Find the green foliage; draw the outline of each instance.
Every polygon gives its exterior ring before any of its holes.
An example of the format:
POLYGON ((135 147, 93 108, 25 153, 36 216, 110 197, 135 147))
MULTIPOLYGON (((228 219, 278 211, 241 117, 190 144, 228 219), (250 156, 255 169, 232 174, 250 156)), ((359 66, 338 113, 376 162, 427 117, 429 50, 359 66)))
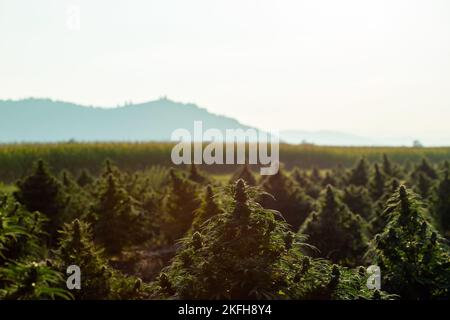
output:
POLYGON ((96 247, 93 242, 92 235, 89 224, 78 220, 72 222, 64 225, 62 230, 60 231, 61 235, 59 243, 59 247, 56 253, 57 259, 57 264, 61 272, 65 272, 68 266, 72 265, 76 265, 80 267, 82 274, 82 289, 72 291, 76 299, 104 299, 110 294, 111 288, 111 272, 107 266, 107 262, 102 255, 102 250, 96 247))
POLYGON ((112 275, 111 292, 109 298, 113 300, 141 300, 150 298, 152 292, 152 288, 147 284, 143 283, 141 279, 134 277, 125 276, 115 270, 112 275))
POLYGON ((316 184, 321 184, 322 178, 322 177, 318 168, 314 167, 311 173, 310 177, 312 182, 316 184))
POLYGON ((71 221, 84 215, 89 211, 93 201, 92 196, 89 191, 86 184, 85 187, 81 187, 77 181, 73 177, 69 171, 63 170, 61 173, 61 186, 62 192, 66 195, 64 205, 64 209, 62 210, 62 214, 65 218, 65 221, 71 221))
POLYGON ((150 190, 150 191, 159 192, 168 184, 169 180, 169 173, 167 168, 160 166, 152 166, 145 171, 139 172, 139 179, 137 185, 140 188, 135 188, 137 195, 150 190))
POLYGON ((8 261, 16 261, 28 258, 37 258, 43 254, 42 245, 47 234, 43 231, 43 227, 47 220, 43 215, 38 212, 32 214, 26 210, 19 204, 5 196, 0 203, 0 263, 8 261))
POLYGON ((300 226, 307 217, 314 209, 314 202, 303 190, 296 186, 292 179, 280 168, 277 174, 269 176, 264 182, 262 186, 267 193, 262 195, 261 200, 261 204, 266 208, 279 211, 288 224, 292 227, 292 230, 297 231, 300 226))
MULTIPOLYGON (((343 187, 346 182, 346 178, 347 174, 346 169, 341 165, 343 164, 338 163, 337 165, 332 168, 331 172, 332 176, 335 181, 335 183, 328 183, 331 185, 335 187, 343 187)), ((324 185, 322 182, 322 186, 325 187, 329 184, 324 185)))
POLYGON ((195 215, 194 220, 192 225, 194 230, 199 229, 202 224, 213 217, 221 213, 221 210, 214 197, 214 194, 211 186, 209 184, 205 190, 203 199, 199 209, 195 211, 195 215))
POLYGON ((93 183, 94 179, 91 175, 87 169, 83 169, 80 173, 77 179, 77 184, 81 187, 85 187, 93 183))
POLYGON ((109 159, 106 159, 104 163, 103 170, 101 174, 101 178, 107 178, 110 176, 112 176, 118 179, 122 178, 123 174, 122 173, 116 165, 109 159))
POLYGON ((82 286, 80 290, 72 290, 73 295, 76 300, 128 299, 145 298, 148 294, 148 290, 147 285, 143 285, 141 280, 133 277, 128 277, 110 267, 103 254, 103 250, 94 244, 93 239, 92 232, 89 224, 75 219, 72 223, 66 224, 60 232, 61 236, 58 249, 55 253, 57 266, 63 273, 69 265, 76 265, 80 267, 82 280, 82 286))
POLYGON ((386 178, 385 174, 381 171, 377 163, 374 166, 374 172, 372 177, 369 182, 369 191, 372 198, 375 201, 379 200, 384 194, 386 185, 386 178))
MULTIPOLYGON (((36 159, 43 159, 57 172, 66 169, 73 173, 79 172, 81 168, 87 168, 93 175, 98 175, 102 169, 102 164, 105 159, 111 159, 123 170, 134 172, 146 169, 150 164, 168 167, 172 165, 170 156, 174 143, 159 143, 155 142, 141 143, 122 143, 118 142, 84 143, 8 144, 0 145, 0 180, 7 182, 12 182, 24 175, 36 159)), ((408 161, 416 162, 425 157, 434 162, 438 162, 450 159, 450 148, 437 147, 433 148, 391 147, 335 147, 325 146, 280 144, 280 161, 289 169, 299 166, 308 170, 315 167, 321 169, 333 169, 338 163, 346 168, 350 167, 363 156, 371 162, 378 161, 381 154, 386 154, 392 162, 404 164, 408 161)), ((209 174, 221 174, 234 172, 237 168, 236 166, 207 166, 209 174)), ((393 177, 400 178, 394 172, 393 177)))
POLYGON ((200 184, 204 184, 209 182, 207 177, 201 172, 199 172, 199 171, 195 165, 195 164, 192 163, 190 167, 189 176, 188 174, 188 179, 192 181, 200 184))
POLYGON ((291 176, 292 178, 302 190, 304 190, 307 195, 316 200, 319 196, 321 191, 321 186, 313 183, 305 172, 297 168, 295 168, 292 173, 291 176))
POLYGON ((168 170, 164 161, 169 144, 101 144, 95 145, 73 144, 69 145, 37 145, 24 150, 22 146, 0 147, 0 176, 23 177, 16 190, 2 185, 2 190, 15 196, 0 197, 0 299, 124 299, 179 298, 208 299, 216 298, 273 299, 391 299, 393 293, 404 299, 434 299, 449 298, 449 255, 446 241, 436 230, 449 237, 448 220, 450 187, 446 149, 378 148, 337 148, 281 145, 281 157, 288 169, 300 164, 304 170, 294 169, 290 174, 284 170, 260 180, 261 189, 249 186, 258 183, 249 166, 204 166, 205 171, 219 173, 221 178, 198 171, 198 165, 186 170, 168 170), (379 264, 382 272, 382 288, 390 293, 369 290, 366 286, 367 275, 364 268, 350 269, 361 264, 379 264), (78 264, 82 272, 82 290, 64 291, 67 265, 78 264), (39 153, 60 173, 57 180, 43 162, 38 162, 27 177, 30 162, 39 153), (408 201, 401 201, 398 178, 421 195, 422 201, 406 190, 408 201), (364 157, 353 170, 347 170, 356 159, 364 157), (375 163, 383 151, 387 154, 380 165, 375 163), (368 253, 366 238, 369 234, 373 238, 368 253), (431 160, 416 164, 424 155, 431 160), (236 170, 231 179, 224 173, 236 170), (11 155, 5 158, 3 151, 8 149, 11 155))
POLYGON ((14 192, 15 199, 25 206, 28 211, 38 211, 44 214, 48 217, 48 223, 46 229, 51 235, 55 234, 57 229, 65 220, 63 213, 66 199, 60 183, 55 177, 51 175, 47 166, 42 160, 39 160, 34 167, 33 173, 17 183, 18 191, 14 192))
POLYGON ((364 157, 358 163, 356 167, 351 171, 348 181, 349 184, 352 184, 356 186, 367 186, 369 181, 369 169, 367 161, 364 157))
POLYGON ((4 267, 0 267, 0 277, 3 289, 0 286, 0 299, 15 300, 20 300, 61 299, 71 299, 72 295, 67 291, 60 288, 63 282, 62 275, 48 266, 44 263, 30 262, 32 263, 7 263, 4 267))
POLYGON ((440 227, 446 234, 450 234, 450 185, 449 172, 446 168, 443 178, 439 182, 433 201, 433 206, 434 214, 438 222, 440 227))
POLYGON ((413 179, 417 179, 420 173, 422 173, 431 179, 437 179, 438 175, 436 171, 430 163, 429 163, 427 159, 423 158, 421 163, 414 170, 411 175, 413 179))
POLYGON ((68 299, 72 297, 69 293, 61 288, 61 284, 63 283, 61 274, 46 264, 43 260, 45 254, 44 241, 46 235, 43 230, 43 226, 46 220, 38 211, 32 214, 26 210, 20 205, 5 195, 0 202, 0 299, 68 299))
POLYGON ((375 202, 373 207, 374 209, 374 213, 370 221, 369 227, 371 235, 375 235, 383 231, 386 226, 388 222, 388 216, 385 211, 385 207, 387 202, 390 198, 393 192, 397 192, 400 185, 398 179, 392 179, 389 185, 386 186, 386 190, 383 195, 379 200, 375 202))
POLYGON ((249 167, 245 164, 241 169, 234 173, 231 179, 230 178, 230 183, 235 183, 237 180, 242 179, 249 185, 251 186, 255 186, 257 183, 255 178, 249 167))
POLYGON ((185 178, 181 173, 171 169, 170 174, 170 179, 166 198, 164 202, 165 221, 163 226, 166 231, 167 240, 172 243, 176 240, 184 236, 191 226, 194 218, 194 211, 199 207, 200 203, 197 194, 197 188, 195 183, 185 178))
POLYGON ((99 192, 92 208, 92 215, 90 218, 93 224, 95 234, 95 238, 106 250, 107 254, 116 254, 121 252, 122 248, 133 243, 136 238, 136 232, 141 230, 144 222, 141 218, 141 213, 136 202, 126 191, 111 171, 109 175, 99 181, 97 187, 99 192))
POLYGON ((430 197, 431 190, 433 186, 433 180, 430 178, 425 174, 423 172, 419 172, 418 175, 418 179, 417 184, 414 189, 422 198, 423 199, 428 199, 428 197, 430 197))
POLYGON ((319 249, 321 257, 327 258, 334 262, 350 266, 355 266, 360 262, 360 258, 366 247, 366 239, 364 235, 363 225, 363 221, 361 217, 351 212, 345 204, 343 204, 339 195, 331 186, 328 186, 322 196, 320 202, 320 209, 309 216, 300 229, 300 233, 304 234, 308 236, 308 242, 319 249))
POLYGON ((75 180, 71 174, 71 173, 66 170, 63 170, 60 175, 61 176, 60 180, 62 184, 62 187, 66 189, 70 189, 77 185, 75 180))
POLYGON ((328 185, 332 185, 330 186, 337 187, 338 185, 338 181, 331 172, 326 172, 325 176, 321 183, 322 187, 326 187, 328 185))
POLYGON ((384 152, 383 157, 383 164, 382 162, 383 173, 389 177, 395 176, 394 175, 394 171, 393 166, 390 160, 386 154, 384 152))
POLYGON ((388 224, 382 233, 377 235, 372 242, 369 255, 374 263, 380 266, 383 276, 383 288, 389 292, 397 294, 404 299, 421 299, 450 298, 450 256, 448 248, 441 237, 427 219, 428 214, 421 201, 414 193, 401 186, 388 202, 385 213, 388 217, 388 224))
POLYGON ((367 289, 362 288, 363 278, 355 273, 337 266, 332 267, 324 261, 311 259, 300 252, 307 246, 299 235, 290 232, 284 222, 276 218, 277 212, 262 207, 256 201, 260 196, 260 190, 247 186, 243 180, 239 180, 234 184, 226 188, 222 195, 224 211, 213 217, 196 232, 182 240, 181 247, 172 263, 159 277, 155 285, 157 298, 208 299, 324 299, 355 298, 367 294, 367 289))
POLYGON ((357 214, 363 218, 363 219, 367 220, 371 218, 373 214, 373 203, 368 191, 365 187, 358 187, 351 185, 344 189, 343 197, 342 199, 343 201, 353 213, 357 214))

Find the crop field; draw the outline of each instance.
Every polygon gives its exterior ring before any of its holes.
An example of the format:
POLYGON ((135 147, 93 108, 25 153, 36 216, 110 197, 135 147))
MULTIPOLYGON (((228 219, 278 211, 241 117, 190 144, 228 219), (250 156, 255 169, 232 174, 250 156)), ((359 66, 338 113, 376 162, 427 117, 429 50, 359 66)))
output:
MULTIPOLYGON (((153 165, 172 166, 170 155, 174 143, 112 143, 65 143, 43 144, 8 144, 0 145, 0 180, 11 182, 28 173, 32 163, 38 159, 46 161, 52 169, 58 172, 65 169, 77 174, 81 167, 88 169, 93 173, 99 172, 105 159, 110 159, 123 170, 135 171, 144 169, 153 165)), ((330 169, 338 165, 348 168, 354 165, 361 157, 365 157, 369 162, 379 161, 384 153, 393 161, 407 165, 420 160, 424 157, 433 162, 440 162, 450 158, 450 147, 422 148, 400 147, 332 147, 309 145, 296 145, 280 144, 280 160, 288 170, 296 166, 305 169, 330 169)), ((231 173, 237 169, 237 165, 226 165, 216 166, 201 165, 202 170, 213 173, 231 173)))

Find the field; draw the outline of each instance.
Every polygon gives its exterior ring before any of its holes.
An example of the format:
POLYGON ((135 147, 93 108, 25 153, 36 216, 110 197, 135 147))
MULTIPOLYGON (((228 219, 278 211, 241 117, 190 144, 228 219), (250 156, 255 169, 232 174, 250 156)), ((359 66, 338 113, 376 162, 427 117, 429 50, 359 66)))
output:
MULTIPOLYGON (((14 144, 0 145, 0 181, 11 182, 29 173, 32 163, 38 159, 42 159, 48 163, 52 169, 58 172, 65 169, 77 174, 81 167, 88 169, 95 174, 99 172, 105 159, 110 159, 122 169, 131 171, 140 170, 153 165, 171 166, 170 154, 173 144, 169 143, 61 143, 59 144, 14 144)), ((371 162, 380 160, 383 154, 388 155, 391 160, 402 164, 419 161, 424 157, 433 162, 440 162, 450 158, 450 147, 432 148, 388 147, 332 147, 308 145, 294 145, 280 144, 280 160, 289 170, 296 166, 305 169, 330 169, 340 164, 347 168, 353 166, 358 159, 364 157, 371 162)), ((238 168, 233 165, 209 166, 203 165, 201 169, 215 174, 232 173, 238 168)))
POLYGON ((61 144, 17 144, 0 146, 0 299, 272 299, 333 300, 450 299, 450 183, 449 172, 450 148, 356 148, 282 145, 280 149, 281 169, 276 175, 260 176, 254 165, 172 166, 170 160, 171 143, 65 143, 61 144))

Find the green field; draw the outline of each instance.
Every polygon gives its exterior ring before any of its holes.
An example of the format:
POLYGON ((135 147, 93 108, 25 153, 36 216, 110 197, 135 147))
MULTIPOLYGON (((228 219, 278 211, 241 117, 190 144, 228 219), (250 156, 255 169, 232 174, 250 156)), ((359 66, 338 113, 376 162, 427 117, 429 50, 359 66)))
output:
MULTIPOLYGON (((55 172, 66 169, 75 173, 81 168, 87 168, 93 173, 98 173, 105 159, 110 159, 122 169, 128 171, 141 170, 155 164, 167 166, 171 165, 170 152, 174 144, 168 143, 114 143, 68 143, 46 144, 8 144, 0 145, 0 180, 7 182, 12 182, 28 173, 34 161, 41 159, 45 160, 55 172)), ((310 169, 314 167, 321 169, 334 168, 338 163, 347 168, 353 166, 358 159, 364 156, 370 161, 380 161, 382 154, 387 154, 392 161, 401 163, 416 162, 425 157, 434 162, 440 162, 450 158, 450 147, 422 148, 400 147, 334 147, 307 145, 293 145, 281 144, 280 149, 280 159, 287 169, 298 166, 304 169, 310 169)), ((216 174, 231 173, 238 168, 233 165, 209 166, 203 165, 202 169, 208 172, 216 174)))
POLYGON ((281 145, 282 168, 274 175, 263 176, 248 166, 184 166, 170 170, 171 143, 54 144, 4 145, 0 150, 0 235, 0 279, 8 277, 6 281, 0 280, 0 299, 150 299, 260 299, 329 300, 450 299, 450 183, 449 172, 450 148, 355 148, 281 145), (83 290, 71 291, 64 279, 68 265, 82 267, 83 290), (373 266, 383 275, 377 287, 367 285, 372 276, 373 266))

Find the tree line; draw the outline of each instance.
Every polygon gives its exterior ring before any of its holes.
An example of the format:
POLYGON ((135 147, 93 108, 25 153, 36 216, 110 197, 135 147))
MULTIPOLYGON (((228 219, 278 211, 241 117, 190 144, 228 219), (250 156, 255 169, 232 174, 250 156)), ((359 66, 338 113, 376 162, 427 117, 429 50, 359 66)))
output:
MULTIPOLYGON (((26 176, 36 159, 42 159, 48 163, 56 173, 65 169, 77 176, 82 169, 87 169, 94 175, 99 175, 102 170, 102 165, 105 159, 110 159, 124 171, 131 172, 143 170, 154 165, 170 167, 172 163, 170 158, 174 143, 151 142, 132 143, 108 142, 95 143, 67 142, 68 143, 12 144, 0 144, 0 181, 11 183, 20 178, 26 176)), ((401 164, 409 170, 413 164, 425 157, 435 164, 450 159, 450 147, 421 148, 401 147, 344 147, 320 146, 307 144, 293 145, 280 143, 280 161, 290 170, 297 166, 310 170, 314 168, 325 169, 332 169, 338 164, 350 169, 359 158, 364 157, 371 163, 377 162, 381 154, 387 154, 391 160, 401 164)), ((239 169, 238 165, 202 165, 201 169, 211 174, 230 174, 239 169)), ((252 170, 256 172, 258 166, 252 166, 252 170)))

